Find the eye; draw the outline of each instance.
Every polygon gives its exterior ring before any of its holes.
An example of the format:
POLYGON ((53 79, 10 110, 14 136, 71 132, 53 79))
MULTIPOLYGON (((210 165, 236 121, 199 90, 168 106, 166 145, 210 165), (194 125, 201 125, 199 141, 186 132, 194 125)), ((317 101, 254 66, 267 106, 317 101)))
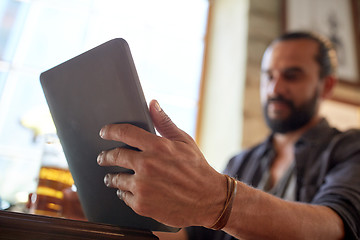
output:
POLYGON ((303 71, 300 69, 296 68, 294 69, 290 69, 283 72, 283 78, 287 81, 296 81, 300 80, 303 76, 303 71))
POLYGON ((299 77, 300 74, 293 72, 287 72, 285 73, 284 73, 283 77, 288 81, 295 81, 295 80, 299 79, 300 75, 299 77))
POLYGON ((262 79, 268 81, 272 81, 274 77, 272 73, 269 71, 264 71, 263 73, 262 71, 261 77, 262 79))

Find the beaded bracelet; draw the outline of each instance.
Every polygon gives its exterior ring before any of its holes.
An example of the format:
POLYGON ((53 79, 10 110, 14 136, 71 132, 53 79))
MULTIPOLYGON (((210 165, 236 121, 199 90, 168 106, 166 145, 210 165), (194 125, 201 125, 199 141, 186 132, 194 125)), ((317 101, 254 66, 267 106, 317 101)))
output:
POLYGON ((210 228, 211 229, 215 230, 219 230, 223 228, 227 223, 231 212, 234 199, 236 194, 237 188, 237 181, 233 178, 227 175, 223 175, 226 177, 227 181, 227 196, 224 207, 220 215, 216 221, 210 228))

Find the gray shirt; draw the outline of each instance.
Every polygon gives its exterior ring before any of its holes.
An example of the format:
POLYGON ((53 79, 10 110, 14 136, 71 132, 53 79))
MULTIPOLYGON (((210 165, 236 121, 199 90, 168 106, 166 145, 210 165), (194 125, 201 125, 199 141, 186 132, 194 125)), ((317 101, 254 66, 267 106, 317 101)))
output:
MULTIPOLYGON (((295 145, 294 167, 295 181, 293 196, 295 201, 327 206, 337 212, 342 219, 344 223, 346 235, 346 239, 360 239, 360 130, 349 130, 345 132, 341 132, 334 128, 330 127, 327 121, 323 119, 314 127, 308 131, 299 139, 295 145)), ((248 150, 241 153, 230 160, 224 172, 251 186, 258 188, 269 169, 276 154, 272 144, 272 136, 269 136, 264 142, 248 150)), ((190 240, 229 240, 236 239, 221 231, 215 231, 199 227, 191 227, 187 229, 190 240)))

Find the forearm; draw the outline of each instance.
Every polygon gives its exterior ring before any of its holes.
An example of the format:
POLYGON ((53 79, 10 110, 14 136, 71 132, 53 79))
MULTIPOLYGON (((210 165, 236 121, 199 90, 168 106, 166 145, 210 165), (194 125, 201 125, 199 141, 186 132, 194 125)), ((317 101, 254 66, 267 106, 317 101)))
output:
POLYGON ((223 230, 231 235, 241 239, 342 239, 344 236, 344 232, 342 220, 334 211, 327 207, 286 201, 275 197, 271 195, 247 186, 239 181, 238 188, 232 211, 228 222, 223 230))

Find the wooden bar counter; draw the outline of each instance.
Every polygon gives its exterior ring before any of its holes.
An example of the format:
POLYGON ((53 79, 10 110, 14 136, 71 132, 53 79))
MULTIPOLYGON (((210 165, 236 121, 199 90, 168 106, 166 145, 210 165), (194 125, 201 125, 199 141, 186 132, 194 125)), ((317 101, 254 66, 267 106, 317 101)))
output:
POLYGON ((101 224, 83 221, 74 220, 59 218, 36 215, 12 212, 0 210, 0 239, 3 240, 96 240, 154 240, 159 239, 149 231, 123 228, 105 224, 101 224))

